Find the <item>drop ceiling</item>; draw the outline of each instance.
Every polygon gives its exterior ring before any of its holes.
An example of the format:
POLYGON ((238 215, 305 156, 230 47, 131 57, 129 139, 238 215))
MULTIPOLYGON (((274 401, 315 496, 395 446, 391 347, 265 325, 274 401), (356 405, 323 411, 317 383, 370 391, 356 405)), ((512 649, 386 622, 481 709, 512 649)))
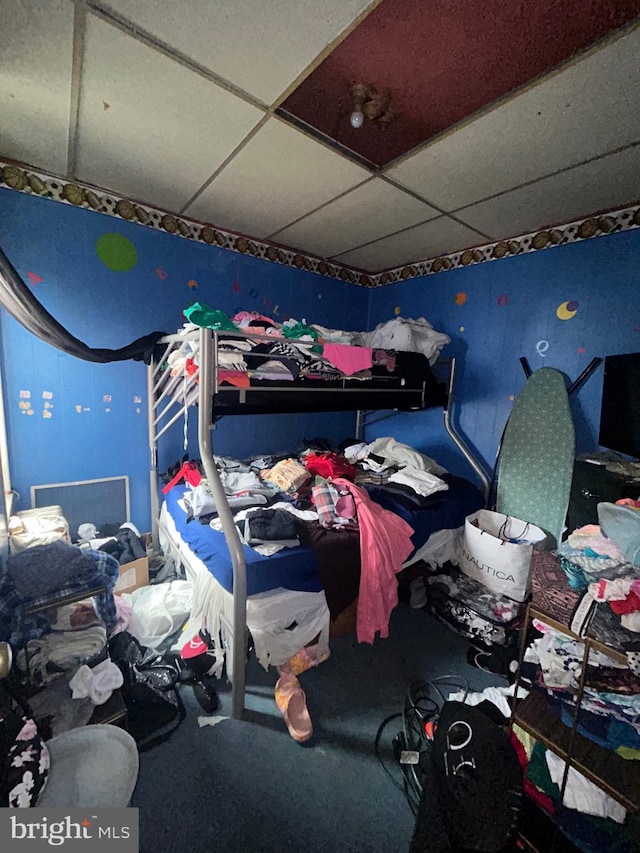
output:
POLYGON ((640 0, 540 0, 535 4, 497 0, 275 0, 269 2, 200 0, 110 0, 104 3, 80 0, 0 0, 0 156, 64 178, 94 185, 133 200, 372 273, 633 204, 640 199, 640 0), (359 130, 350 126, 350 87, 359 81, 388 93, 393 117, 386 131, 367 119, 359 130))

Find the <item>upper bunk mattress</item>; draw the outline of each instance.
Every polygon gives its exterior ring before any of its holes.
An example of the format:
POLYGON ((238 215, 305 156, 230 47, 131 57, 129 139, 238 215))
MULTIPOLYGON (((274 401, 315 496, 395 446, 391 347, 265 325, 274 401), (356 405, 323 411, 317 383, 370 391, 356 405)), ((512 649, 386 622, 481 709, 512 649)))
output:
POLYGON ((213 418, 234 414, 283 413, 380 409, 417 410, 446 405, 447 385, 436 373, 424 353, 332 344, 324 345, 239 331, 208 331, 201 342, 200 333, 191 332, 163 338, 158 347, 166 346, 163 353, 156 353, 157 393, 161 399, 167 394, 175 403, 193 405, 200 400, 199 387, 202 383, 204 396, 211 397, 213 418), (200 383, 200 364, 206 364, 207 380, 200 383), (354 353, 360 354, 362 369, 354 353), (347 352, 336 356, 341 347, 347 352))
MULTIPOLYGON (((341 374, 327 362, 323 364, 325 375, 320 375, 321 371, 304 373, 300 367, 306 364, 301 357, 298 364, 292 359, 279 359, 295 366, 295 376, 284 374, 278 379, 268 373, 261 375, 260 369, 236 374, 236 378, 242 375, 244 382, 236 387, 233 371, 219 371, 217 389, 213 396, 214 415, 235 414, 284 413, 304 411, 330 411, 389 408, 404 410, 418 410, 435 406, 443 406, 446 400, 446 386, 437 378, 425 355, 415 352, 396 352, 378 350, 377 355, 388 362, 374 365, 369 370, 351 375, 341 374), (387 366, 392 359, 393 367, 387 366)), ((318 355, 312 364, 318 365, 324 360, 318 355)), ((251 352, 243 352, 244 359, 250 362, 251 352)), ((277 363, 277 359, 272 359, 271 364, 277 363)), ((257 357, 265 360, 264 354, 257 357)))

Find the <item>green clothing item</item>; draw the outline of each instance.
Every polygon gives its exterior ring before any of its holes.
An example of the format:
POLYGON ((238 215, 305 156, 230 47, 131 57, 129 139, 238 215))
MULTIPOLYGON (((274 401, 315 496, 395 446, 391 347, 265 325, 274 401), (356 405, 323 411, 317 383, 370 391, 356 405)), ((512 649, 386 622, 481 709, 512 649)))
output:
MULTIPOLYGON (((294 325, 283 324, 281 331, 282 331, 284 337, 290 339, 300 339, 304 337, 311 337, 314 341, 318 341, 319 335, 314 329, 301 322, 298 322, 294 325)), ((311 348, 313 352, 321 353, 323 348, 319 345, 315 345, 311 348)))
POLYGON ((546 749, 541 743, 537 742, 532 751, 527 768, 527 776, 534 785, 549 796, 555 801, 560 801, 560 789, 552 780, 549 771, 545 756, 546 749))
POLYGON ((640 750, 629 747, 624 746, 620 746, 614 751, 623 758, 627 760, 640 760, 640 750))
POLYGON ((184 316, 192 323, 201 327, 217 330, 237 331, 237 328, 223 311, 215 309, 204 303, 196 302, 183 311, 184 316))

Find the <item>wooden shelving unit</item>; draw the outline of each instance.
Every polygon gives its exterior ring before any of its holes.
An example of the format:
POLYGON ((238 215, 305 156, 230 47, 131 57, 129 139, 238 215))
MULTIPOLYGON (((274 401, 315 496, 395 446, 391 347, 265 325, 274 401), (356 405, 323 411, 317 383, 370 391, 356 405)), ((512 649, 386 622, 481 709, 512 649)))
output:
POLYGON ((640 807, 640 762, 625 760, 614 752, 601 747, 576 732, 571 745, 571 729, 567 728, 548 708, 543 694, 533 691, 527 698, 519 701, 514 714, 514 722, 562 758, 569 759, 571 765, 610 796, 619 802, 629 811, 637 811, 640 807))
MULTIPOLYGON (((513 700, 511 725, 516 724, 565 761, 566 767, 560 791, 563 798, 570 766, 574 768, 624 807, 631 816, 640 817, 640 762, 623 759, 613 751, 600 746, 577 732, 585 683, 586 666, 591 652, 596 650, 625 665, 628 661, 622 652, 607 645, 594 636, 578 636, 568 626, 529 603, 524 624, 514 694, 520 683, 522 662, 527 644, 527 633, 533 619, 537 619, 585 645, 580 680, 575 695, 575 710, 572 727, 567 726, 550 710, 545 694, 533 688, 525 699, 513 700)), ((530 850, 546 853, 576 849, 562 834, 562 826, 550 817, 537 810, 537 815, 521 833, 523 841, 530 850)))

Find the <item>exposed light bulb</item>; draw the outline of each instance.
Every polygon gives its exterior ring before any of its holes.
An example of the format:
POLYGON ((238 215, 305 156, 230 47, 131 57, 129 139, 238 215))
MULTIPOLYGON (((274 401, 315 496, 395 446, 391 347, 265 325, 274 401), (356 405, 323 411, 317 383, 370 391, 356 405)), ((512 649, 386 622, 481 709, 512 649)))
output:
POLYGON ((357 129, 363 126, 364 118, 364 114, 359 104, 358 104, 350 116, 350 123, 353 128, 357 129))

